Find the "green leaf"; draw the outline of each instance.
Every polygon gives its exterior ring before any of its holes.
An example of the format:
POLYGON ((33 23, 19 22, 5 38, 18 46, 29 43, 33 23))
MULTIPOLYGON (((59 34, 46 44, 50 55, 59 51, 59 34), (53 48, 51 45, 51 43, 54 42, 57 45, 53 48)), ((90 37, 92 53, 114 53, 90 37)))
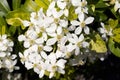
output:
POLYGON ((0 11, 0 16, 2 17, 6 15, 6 13, 2 11, 0 11))
POLYGON ((10 25, 15 26, 19 26, 23 23, 21 23, 21 19, 19 18, 9 18, 11 19, 7 19, 7 23, 10 25))
POLYGON ((74 9, 75 11, 75 7, 71 6, 70 5, 69 12, 68 20, 72 20, 77 19, 77 13, 76 15, 74 9))
POLYGON ((9 10, 10 12, 10 8, 8 4, 7 0, 0 0, 0 10, 1 10, 7 13, 9 10))
POLYGON ((108 46, 110 50, 115 56, 120 57, 120 47, 115 45, 116 44, 111 37, 109 40, 108 46))
POLYGON ((3 17, 0 16, 0 34, 5 34, 6 30, 6 23, 3 17))
POLYGON ((100 15, 99 13, 100 19, 100 21, 104 21, 107 20, 107 16, 105 14, 101 13, 100 15))
POLYGON ((106 3, 102 1, 104 0, 99 0, 99 2, 94 6, 97 8, 104 8, 109 7, 105 4, 106 3))
POLYGON ((20 26, 22 24, 21 21, 22 20, 29 20, 30 13, 29 13, 25 11, 20 10, 17 10, 9 12, 7 16, 6 15, 6 20, 9 25, 16 26, 20 26))
POLYGON ((49 0, 35 0, 36 3, 40 8, 44 8, 42 9, 46 11, 50 3, 49 0))
POLYGON ((26 0, 25 4, 22 6, 22 8, 23 10, 31 12, 39 10, 38 9, 38 5, 32 0, 26 0))
POLYGON ((90 45, 91 43, 91 50, 96 51, 98 53, 103 53, 107 52, 106 44, 105 43, 102 39, 99 34, 96 34, 95 36, 95 40, 91 40, 90 45))
POLYGON ((114 41, 120 43, 120 28, 115 28, 113 31, 113 36, 112 37, 114 41))
POLYGON ((12 26, 10 26, 8 32, 12 35, 14 35, 16 31, 16 27, 12 26))
POLYGON ((113 34, 120 34, 120 28, 116 28, 113 30, 113 34))
POLYGON ((118 24, 118 20, 109 19, 108 22, 111 28, 114 29, 118 24))
POLYGON ((21 1, 22 0, 12 0, 12 6, 13 10, 18 9, 20 7, 21 1))

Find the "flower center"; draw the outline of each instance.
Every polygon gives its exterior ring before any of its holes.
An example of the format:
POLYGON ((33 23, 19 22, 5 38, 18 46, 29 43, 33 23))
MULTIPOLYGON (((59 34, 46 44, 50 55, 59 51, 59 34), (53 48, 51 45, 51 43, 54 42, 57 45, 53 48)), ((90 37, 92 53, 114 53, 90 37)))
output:
POLYGON ((57 35, 57 39, 59 40, 63 37, 61 35, 57 35))
POLYGON ((59 23, 59 19, 57 18, 55 18, 54 21, 55 23, 59 23))
POLYGON ((85 27, 85 22, 84 21, 80 23, 81 28, 82 27, 85 27))
POLYGON ((41 32, 45 32, 45 28, 43 27, 40 28, 41 32))

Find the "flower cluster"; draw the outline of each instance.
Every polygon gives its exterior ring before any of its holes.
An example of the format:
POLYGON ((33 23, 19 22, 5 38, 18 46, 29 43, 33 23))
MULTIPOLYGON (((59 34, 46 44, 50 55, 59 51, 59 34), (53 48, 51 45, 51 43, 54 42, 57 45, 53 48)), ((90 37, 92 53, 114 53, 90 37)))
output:
POLYGON ((25 27, 28 27, 28 30, 23 34, 19 35, 18 40, 21 42, 23 42, 23 45, 25 49, 23 53, 20 52, 19 54, 21 61, 25 66, 28 70, 31 69, 33 69, 39 76, 41 79, 44 75, 48 75, 49 73, 49 78, 51 78, 56 75, 54 74, 57 72, 63 74, 65 73, 64 69, 66 64, 67 66, 68 64, 74 66, 79 65, 83 65, 88 57, 90 56, 91 59, 95 59, 93 57, 95 56, 94 52, 91 52, 90 47, 90 41, 86 38, 90 38, 87 36, 90 35, 90 29, 88 25, 92 23, 94 21, 94 17, 88 16, 86 15, 88 14, 87 1, 85 0, 52 0, 48 8, 44 14, 42 7, 38 12, 32 12, 30 17, 30 21, 24 20, 22 22, 25 27), (70 12, 70 8, 74 8, 74 12, 76 17, 74 20, 70 20, 68 19, 70 12))
MULTIPOLYGON (((0 8, 0 41, 0 69, 4 68, 6 71, 6 69, 11 72, 15 69, 19 68, 15 66, 17 65, 22 66, 18 64, 21 63, 25 66, 27 70, 32 70, 39 75, 40 78, 43 78, 45 76, 49 76, 49 78, 51 78, 55 77, 56 79, 61 77, 62 76, 66 77, 68 75, 70 80, 71 75, 76 69, 69 70, 72 66, 77 67, 83 65, 87 62, 90 63, 96 61, 94 60, 99 60, 103 61, 108 55, 113 54, 118 57, 120 57, 120 53, 119 55, 120 49, 120 22, 120 14, 120 1, 118 0, 24 0, 26 1, 18 0, 12 0, 12 4, 7 0, 3 0, 5 1, 0 1, 0 4, 2 4, 0 8)), ((12 79, 12 77, 8 76, 9 79, 12 79)), ((19 79, 19 75, 18 78, 14 78, 19 79)))
POLYGON ((4 68, 9 70, 11 73, 15 68, 15 64, 16 66, 17 60, 15 58, 18 56, 16 55, 11 53, 13 50, 13 48, 12 48, 14 44, 13 41, 6 37, 8 36, 5 34, 4 35, 0 35, 0 68, 4 68))

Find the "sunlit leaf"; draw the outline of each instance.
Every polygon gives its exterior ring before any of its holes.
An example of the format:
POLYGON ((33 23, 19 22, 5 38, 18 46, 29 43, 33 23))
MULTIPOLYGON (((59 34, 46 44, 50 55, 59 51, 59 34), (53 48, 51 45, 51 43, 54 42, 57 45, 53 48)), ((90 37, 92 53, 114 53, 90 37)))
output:
POLYGON ((76 15, 74 9, 75 11, 75 7, 71 6, 69 9, 69 13, 68 20, 72 20, 77 19, 77 13, 76 15))
POLYGON ((21 24, 21 20, 29 20, 29 15, 31 15, 27 12, 20 10, 14 10, 16 11, 12 11, 8 13, 7 18, 6 20, 9 25, 16 26, 20 26, 21 24))
POLYGON ((115 28, 113 31, 113 36, 111 37, 115 40, 113 41, 120 43, 120 28, 115 28))
POLYGON ((118 20, 109 19, 108 22, 111 28, 114 29, 118 24, 118 20))
POLYGON ((95 36, 95 40, 91 40, 90 45, 91 43, 91 50, 96 51, 98 53, 103 53, 107 52, 107 50, 105 42, 101 39, 100 35, 96 34, 95 36))
POLYGON ((49 0, 35 0, 36 3, 39 7, 45 9, 43 10, 47 10, 47 9, 49 5, 49 0))

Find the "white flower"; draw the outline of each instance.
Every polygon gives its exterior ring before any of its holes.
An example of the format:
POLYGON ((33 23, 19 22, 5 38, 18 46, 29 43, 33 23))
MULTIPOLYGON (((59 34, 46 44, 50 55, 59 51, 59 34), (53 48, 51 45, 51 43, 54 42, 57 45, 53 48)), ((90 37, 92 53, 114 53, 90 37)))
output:
POLYGON ((79 7, 75 9, 75 13, 79 15, 82 13, 84 13, 88 14, 88 8, 86 7, 82 8, 84 7, 79 7))
POLYGON ((107 40, 107 36, 112 36, 113 34, 112 33, 112 29, 110 27, 109 31, 106 29, 104 23, 101 23, 102 28, 98 28, 98 31, 102 34, 102 38, 106 40, 107 40))
POLYGON ((53 38, 48 39, 46 43, 46 45, 53 45, 62 38, 63 34, 62 33, 63 31, 61 26, 58 26, 56 30, 56 32, 50 33, 48 34, 53 38))
POLYGON ((61 9, 65 9, 65 8, 67 4, 64 0, 57 0, 57 6, 61 9))
POLYGON ((85 7, 87 3, 87 1, 85 0, 71 0, 71 1, 73 5, 74 6, 81 7, 85 7))
POLYGON ((18 38, 19 41, 23 41, 27 38, 23 35, 19 35, 18 38))
POLYGON ((23 65, 24 63, 24 62, 28 60, 28 57, 29 55, 27 51, 26 52, 25 50, 23 55, 20 51, 19 54, 20 60, 22 63, 23 65))
POLYGON ((52 11, 55 7, 55 1, 52 1, 49 6, 46 13, 47 16, 51 16, 53 11, 52 11))
POLYGON ((75 20, 71 21, 71 24, 74 26, 78 26, 75 30, 75 34, 77 34, 77 35, 81 33, 82 29, 83 28, 84 28, 84 32, 87 34, 89 34, 89 30, 88 26, 85 26, 93 22, 94 18, 92 17, 87 17, 85 20, 85 13, 84 15, 83 13, 78 16, 79 21, 75 20))
POLYGON ((63 10, 57 11, 55 7, 55 2, 53 1, 50 5, 46 13, 47 16, 52 16, 56 19, 60 18, 63 14, 65 12, 63 10))
POLYGON ((49 78, 52 78, 54 76, 55 72, 60 72, 58 73, 64 74, 66 72, 64 71, 66 60, 62 59, 57 60, 57 58, 55 54, 53 53, 52 53, 47 57, 49 58, 50 66, 49 68, 48 66, 48 70, 50 73, 49 78))
POLYGON ((75 55, 81 54, 80 53, 80 48, 82 47, 81 43, 83 42, 84 38, 83 34, 81 34, 78 38, 76 34, 72 34, 72 38, 69 39, 70 42, 74 45, 75 45, 75 55))
POLYGON ((72 5, 76 7, 75 12, 76 14, 87 13, 88 13, 88 8, 86 7, 87 3, 87 1, 85 0, 71 0, 72 5))
POLYGON ((114 9, 116 12, 119 8, 120 10, 120 4, 118 0, 115 1, 114 9))

